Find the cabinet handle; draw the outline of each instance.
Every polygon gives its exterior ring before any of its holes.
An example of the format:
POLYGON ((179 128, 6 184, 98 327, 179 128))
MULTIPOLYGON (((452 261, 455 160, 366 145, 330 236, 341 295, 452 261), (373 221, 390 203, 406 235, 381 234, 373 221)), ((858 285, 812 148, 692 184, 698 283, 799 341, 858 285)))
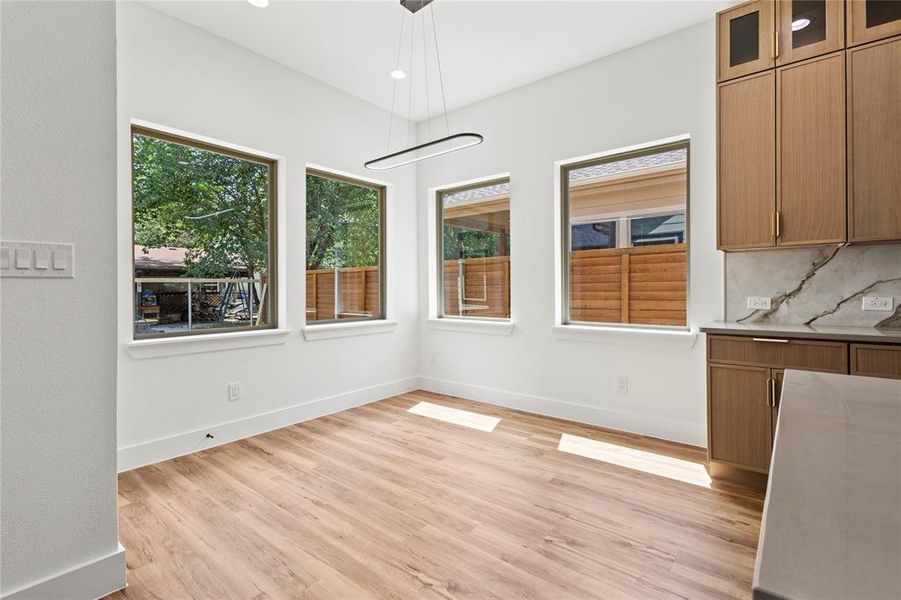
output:
POLYGON ((766 338, 761 338, 753 337, 752 340, 756 342, 775 343, 788 343, 789 341, 788 339, 766 338))
POLYGON ((776 404, 776 382, 775 378, 770 378, 770 382, 771 392, 770 396, 771 398, 771 402, 770 406, 775 408, 776 404))
POLYGON ((779 33, 775 31, 772 34, 772 58, 775 60, 779 55, 779 33))
POLYGON ((775 215, 775 237, 777 238, 781 237, 781 212, 776 210, 775 215))
POLYGON ((773 380, 772 378, 767 378, 766 385, 766 400, 767 406, 773 407, 772 400, 772 392, 773 388, 772 384, 773 380))

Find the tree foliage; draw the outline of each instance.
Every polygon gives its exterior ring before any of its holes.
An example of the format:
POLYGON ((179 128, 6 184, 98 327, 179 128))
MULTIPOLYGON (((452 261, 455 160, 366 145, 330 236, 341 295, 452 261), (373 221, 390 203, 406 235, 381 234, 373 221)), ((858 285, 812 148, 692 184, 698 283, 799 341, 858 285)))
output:
POLYGON ((497 256, 501 255, 501 234, 489 231, 485 231, 445 225, 444 230, 444 260, 450 260, 497 256))
POLYGON ((379 261, 379 192, 374 189, 315 175, 309 173, 306 178, 307 218, 307 270, 376 266, 379 261))
POLYGON ((269 215, 269 169, 267 165, 231 157, 210 151, 136 134, 133 138, 134 243, 148 248, 171 247, 188 248, 184 275, 195 277, 221 277, 230 275, 240 267, 254 275, 264 275, 268 266, 269 215))

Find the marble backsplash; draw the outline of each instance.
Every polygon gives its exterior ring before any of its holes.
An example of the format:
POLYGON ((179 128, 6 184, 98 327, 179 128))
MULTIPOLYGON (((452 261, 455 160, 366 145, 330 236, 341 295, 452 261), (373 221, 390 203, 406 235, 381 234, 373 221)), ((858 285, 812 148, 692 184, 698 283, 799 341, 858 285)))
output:
POLYGON ((901 330, 901 244, 785 249, 727 253, 725 258, 726 302, 726 320, 744 323, 847 326, 871 326, 901 330), (862 311, 861 306, 863 296, 894 297, 894 311, 862 311), (771 297, 771 308, 767 310, 749 310, 746 303, 749 296, 771 297))

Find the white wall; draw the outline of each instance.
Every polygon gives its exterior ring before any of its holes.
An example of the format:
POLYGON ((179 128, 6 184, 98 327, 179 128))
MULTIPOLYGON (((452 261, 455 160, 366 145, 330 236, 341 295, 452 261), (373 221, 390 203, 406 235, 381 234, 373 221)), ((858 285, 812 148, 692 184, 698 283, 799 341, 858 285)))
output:
POLYGON ((2 239, 73 243, 75 250, 75 279, 5 279, 2 283, 2 466, 0 517, 2 523, 0 589, 5 597, 96 597, 122 586, 125 574, 124 557, 118 549, 116 525, 116 308, 114 244, 116 239, 115 106, 115 5, 110 2, 3 2, 2 7, 2 147, 2 239), (67 579, 65 573, 84 565, 93 576, 67 579), (91 570, 91 564, 107 565, 108 569, 91 570))
POLYGON ((308 342, 298 332, 305 319, 304 259, 305 253, 304 164, 312 163, 366 176, 362 163, 384 149, 388 114, 371 105, 210 34, 130 1, 120 5, 118 24, 119 113, 118 117, 119 199, 118 276, 119 437, 120 469, 155 461, 411 389, 416 386, 418 297, 417 290, 416 231, 415 166, 388 173, 388 287, 389 307, 399 324, 392 333, 308 342), (280 156, 280 223, 281 327, 291 330, 283 344, 137 360, 127 346, 132 339, 131 276, 131 219, 129 119, 139 119, 280 156), (243 399, 234 403, 226 400, 226 384, 240 381, 243 399), (206 432, 214 433, 214 441, 205 439, 206 432))
MULTIPOLYGON (((654 335, 613 334, 577 342, 554 335, 554 161, 685 134, 691 134, 690 197, 690 326, 722 317, 723 295, 722 257, 715 249, 715 162, 714 26, 707 22, 451 113, 451 129, 480 132, 486 136, 482 146, 421 164, 418 174, 418 196, 422 200, 433 187, 507 171, 511 174, 512 269, 511 275, 514 333, 510 337, 433 330, 424 321, 420 334, 420 366, 426 388, 699 445, 706 445, 705 355, 702 338, 695 345, 654 335), (629 394, 615 393, 616 376, 629 376, 629 394)), ((429 271, 427 228, 435 226, 419 211, 420 278, 426 282, 429 271)), ((427 307, 429 290, 421 289, 420 304, 427 307)))

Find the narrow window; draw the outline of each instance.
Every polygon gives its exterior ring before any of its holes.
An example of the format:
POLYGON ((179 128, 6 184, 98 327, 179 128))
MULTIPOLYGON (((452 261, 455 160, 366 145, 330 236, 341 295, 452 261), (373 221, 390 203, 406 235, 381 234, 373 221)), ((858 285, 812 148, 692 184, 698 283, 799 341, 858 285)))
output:
POLYGON ((562 167, 563 258, 565 323, 686 327, 687 323, 687 292, 688 270, 687 251, 688 169, 689 145, 686 141, 634 151, 619 153, 562 167))
POLYGON ((510 187, 509 178, 485 182, 474 185, 443 190, 437 194, 438 210, 439 251, 440 263, 438 271, 439 317, 510 319, 510 187))
POLYGON ((134 338, 177 336, 276 327, 276 285, 275 252, 276 162, 270 159, 140 127, 132 127, 134 338))
POLYGON ((307 218, 306 291, 306 323, 314 324, 342 321, 379 319, 385 318, 384 298, 385 274, 384 270, 385 208, 385 187, 321 171, 308 170, 306 177, 307 218))

